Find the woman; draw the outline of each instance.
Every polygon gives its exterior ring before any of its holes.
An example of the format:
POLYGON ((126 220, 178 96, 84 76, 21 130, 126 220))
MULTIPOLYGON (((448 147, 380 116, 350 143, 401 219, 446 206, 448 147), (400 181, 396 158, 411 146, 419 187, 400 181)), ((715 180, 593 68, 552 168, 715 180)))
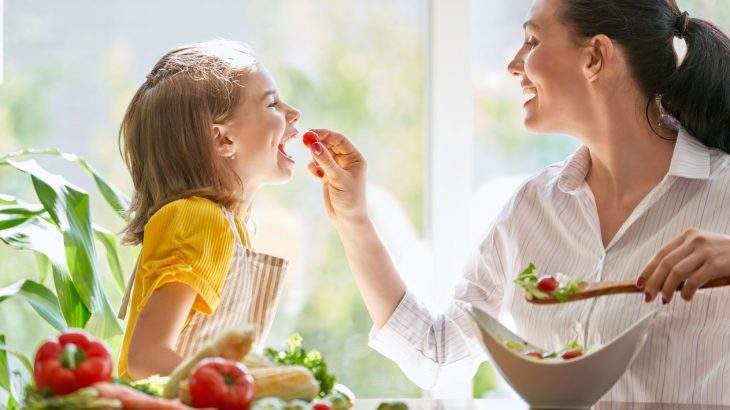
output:
POLYGON ((730 40, 710 23, 682 14, 673 0, 535 0, 525 24, 525 42, 507 68, 531 97, 524 105, 526 126, 533 131, 570 134, 585 144, 562 164, 550 166, 524 184, 489 229, 455 290, 454 299, 446 313, 431 315, 404 285, 368 216, 365 204, 365 160, 341 134, 319 129, 322 144, 314 144, 310 172, 324 171, 323 183, 327 210, 340 236, 374 325, 370 345, 396 362, 415 383, 428 390, 443 381, 469 380, 485 357, 472 325, 459 308, 459 303, 472 303, 496 316, 503 307, 513 316, 519 334, 546 348, 576 338, 592 346, 609 340, 641 316, 658 307, 630 295, 601 298, 582 303, 538 307, 527 303, 512 279, 531 261, 544 273, 564 272, 585 280, 634 280, 646 290, 649 303, 661 292, 665 304, 639 357, 604 399, 613 401, 730 404, 730 331, 726 317, 730 307, 730 290, 718 289, 695 292, 698 286, 714 277, 729 275, 730 209, 725 205, 730 185, 730 138, 727 130, 730 119, 730 40), (676 36, 687 41, 687 56, 680 65, 672 43, 676 36), (671 299, 673 290, 686 279, 682 295, 692 303, 671 299))

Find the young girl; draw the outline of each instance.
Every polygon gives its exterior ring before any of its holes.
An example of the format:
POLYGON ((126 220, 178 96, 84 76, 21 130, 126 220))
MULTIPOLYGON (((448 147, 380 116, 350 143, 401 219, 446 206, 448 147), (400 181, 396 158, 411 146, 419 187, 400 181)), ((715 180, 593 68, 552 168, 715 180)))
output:
POLYGON ((256 341, 260 344, 266 336, 280 292, 280 284, 288 263, 284 260, 252 251, 248 233, 238 217, 248 209, 254 194, 261 185, 287 182, 291 177, 294 161, 285 151, 285 144, 297 135, 296 123, 301 112, 281 101, 274 80, 249 49, 240 43, 220 40, 184 46, 170 51, 160 59, 132 99, 119 129, 123 156, 132 176, 135 190, 124 240, 128 244, 142 244, 142 251, 122 304, 120 318, 130 309, 119 361, 119 375, 133 379, 168 374, 183 359, 226 328, 246 323, 257 325, 256 341))

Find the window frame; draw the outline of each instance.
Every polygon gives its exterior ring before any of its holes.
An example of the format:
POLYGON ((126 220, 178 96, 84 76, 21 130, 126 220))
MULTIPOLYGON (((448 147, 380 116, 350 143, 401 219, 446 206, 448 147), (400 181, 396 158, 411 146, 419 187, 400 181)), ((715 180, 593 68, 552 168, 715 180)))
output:
MULTIPOLYGON (((429 0, 427 35, 427 105, 426 182, 426 239, 432 251, 433 262, 432 295, 443 297, 443 289, 448 289, 461 271, 465 259, 470 252, 469 233, 470 205, 474 191, 474 99, 471 68, 472 53, 471 10, 471 0, 429 0)), ((464 398, 472 396, 472 383, 461 383, 455 385, 441 386, 430 392, 424 392, 424 396, 436 398, 464 398)))
POLYGON ((0 85, 3 84, 4 76, 4 17, 4 0, 0 0, 0 85))

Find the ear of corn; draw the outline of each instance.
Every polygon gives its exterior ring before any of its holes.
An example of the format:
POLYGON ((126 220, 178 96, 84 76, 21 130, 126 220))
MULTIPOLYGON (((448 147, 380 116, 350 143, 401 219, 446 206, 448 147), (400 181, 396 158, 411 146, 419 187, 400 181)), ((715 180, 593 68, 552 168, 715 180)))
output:
POLYGON ((261 368, 268 367, 272 367, 277 366, 265 356, 254 352, 249 352, 246 356, 243 361, 244 365, 249 369, 261 368))
POLYGON ((284 400, 300 399, 309 401, 315 398, 319 394, 320 388, 319 384, 310 371, 306 368, 302 366, 280 366, 276 367, 258 368, 249 369, 254 379, 254 400, 265 397, 278 397, 284 400))

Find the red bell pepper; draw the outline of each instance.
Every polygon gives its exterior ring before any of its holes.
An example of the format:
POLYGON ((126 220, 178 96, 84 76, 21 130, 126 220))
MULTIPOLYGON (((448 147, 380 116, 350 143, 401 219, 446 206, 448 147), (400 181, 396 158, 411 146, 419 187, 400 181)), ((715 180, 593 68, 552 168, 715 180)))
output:
POLYGON ((34 376, 36 387, 40 390, 48 390, 57 395, 64 395, 99 382, 110 381, 113 367, 110 353, 102 343, 90 339, 86 334, 79 332, 67 332, 60 335, 57 340, 51 340, 43 344, 36 352, 34 363, 34 376))

